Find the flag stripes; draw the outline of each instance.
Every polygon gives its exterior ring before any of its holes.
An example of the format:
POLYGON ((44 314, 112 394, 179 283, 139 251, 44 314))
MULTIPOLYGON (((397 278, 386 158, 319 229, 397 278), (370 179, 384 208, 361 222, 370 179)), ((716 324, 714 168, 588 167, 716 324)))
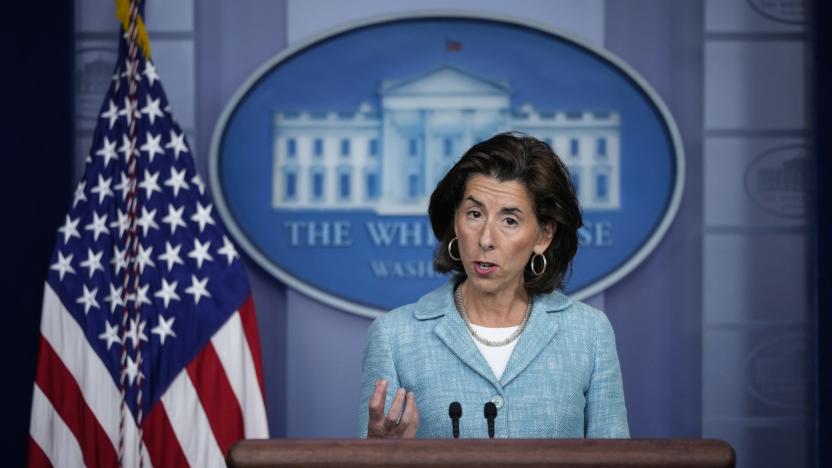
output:
MULTIPOLYGON (((248 300, 236 315, 231 317, 225 325, 212 338, 212 344, 218 358, 228 377, 235 398, 245 415, 252 415, 244 419, 244 431, 247 437, 256 437, 268 430, 263 394, 262 371, 258 366, 258 361, 254 359, 249 345, 253 339, 243 339, 249 335, 249 330, 257 326, 252 320, 245 321, 244 317, 253 317, 253 306, 248 300), (239 349, 243 349, 241 353, 233 352, 239 349)), ((256 327, 253 334, 256 341, 256 327)))
MULTIPOLYGON (((223 326, 186 369, 178 375, 157 406, 147 415, 142 425, 145 450, 145 466, 224 466, 224 454, 243 432, 259 438, 265 434, 266 422, 261 390, 257 379, 246 379, 246 375, 257 375, 255 362, 246 344, 243 319, 245 304, 223 326), (255 414, 261 417, 244 418, 244 414, 255 414)), ((118 427, 118 405, 88 404, 88 402, 118 402, 118 390, 91 347, 76 345, 83 332, 47 283, 45 287, 41 341, 30 432, 29 466, 115 466, 117 462, 118 427)), ((137 428, 132 420, 125 425, 127 440, 124 448, 136 447, 137 428)), ((135 451, 127 450, 125 464, 138 462, 135 451)))
POLYGON ((54 410, 79 442, 84 461, 89 466, 115 466, 117 462, 117 454, 108 436, 86 403, 77 382, 61 362, 59 357, 46 340, 41 337, 36 378, 37 387, 52 405, 54 410))
POLYGON ((179 444, 169 442, 177 439, 176 435, 171 425, 163 405, 158 405, 146 416, 144 424, 146 428, 143 435, 143 440, 148 451, 150 460, 156 465, 162 467, 183 467, 188 466, 188 462, 179 444))
MULTIPOLYGON (((254 304, 250 296, 239 309, 239 313, 243 329, 246 339, 246 345, 249 349, 248 355, 252 358, 247 361, 251 364, 246 364, 247 374, 250 372, 250 368, 253 367, 259 384, 260 398, 256 399, 256 395, 248 395, 258 401, 251 401, 252 405, 263 405, 262 419, 257 427, 264 428, 266 423, 265 414, 265 406, 263 402, 263 397, 265 394, 265 388, 261 361, 258 359, 253 359, 254 356, 261 356, 261 351, 255 312, 254 304)), ((247 378, 244 382, 248 382, 247 378)))
POLYGON ((177 439, 185 457, 192 467, 207 467, 222 466, 224 462, 224 455, 221 451, 211 430, 209 422, 192 382, 188 376, 187 372, 182 372, 174 380, 169 389, 162 397, 162 402, 177 439))
POLYGON ((226 453, 227 449, 239 438, 238 434, 244 433, 243 426, 243 418, 237 401, 212 345, 207 345, 200 354, 188 367, 188 374, 195 387, 199 389, 198 394, 211 428, 222 453, 226 453))
POLYGON ((33 394, 32 408, 39 418, 32 418, 30 426, 30 436, 43 451, 50 464, 57 466, 84 466, 84 459, 81 447, 71 430, 66 425, 49 400, 36 385, 33 394))
POLYGON ((52 468, 53 466, 43 451, 34 440, 32 435, 30 434, 28 441, 28 446, 27 450, 28 456, 28 463, 30 467, 37 468, 52 468))

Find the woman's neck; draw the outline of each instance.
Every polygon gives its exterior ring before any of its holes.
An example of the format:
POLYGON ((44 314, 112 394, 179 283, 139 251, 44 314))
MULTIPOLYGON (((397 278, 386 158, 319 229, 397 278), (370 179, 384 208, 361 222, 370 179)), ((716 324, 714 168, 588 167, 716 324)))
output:
POLYGON ((507 327, 519 325, 522 321, 528 305, 529 297, 522 284, 506 290, 487 292, 475 289, 467 281, 459 286, 462 290, 464 307, 469 319, 473 324, 488 327, 507 327))

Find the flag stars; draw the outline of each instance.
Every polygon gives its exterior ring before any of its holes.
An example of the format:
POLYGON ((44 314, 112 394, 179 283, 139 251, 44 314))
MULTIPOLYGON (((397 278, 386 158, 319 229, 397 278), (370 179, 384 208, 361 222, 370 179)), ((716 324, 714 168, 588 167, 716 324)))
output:
POLYGON ((100 234, 108 234, 107 220, 108 216, 106 213, 102 216, 99 216, 97 212, 93 212, 93 221, 86 225, 85 226, 85 230, 92 231, 93 235, 93 240, 96 242, 100 234))
POLYGON ((64 235, 64 245, 68 242, 70 238, 75 237, 80 238, 80 234, 77 228, 81 218, 72 219, 67 213, 64 225, 59 227, 58 231, 64 235))
POLYGON ((73 208, 75 208, 78 203, 82 201, 87 201, 87 197, 85 193, 86 181, 82 180, 76 188, 73 199, 73 208))
POLYGON ((76 273, 74 269, 71 264, 74 254, 70 254, 65 257, 59 250, 57 253, 58 257, 57 262, 49 266, 51 270, 57 271, 59 275, 59 279, 62 281, 66 273, 70 273, 74 274, 76 273))
POLYGON ((89 273, 89 278, 92 278, 96 270, 97 271, 105 271, 101 263, 103 252, 96 253, 91 249, 87 248, 88 252, 87 259, 81 262, 80 266, 88 269, 89 273))
POLYGON ((160 313, 159 317, 159 321, 156 327, 154 327, 151 331, 152 334, 158 334, 161 343, 163 346, 167 337, 171 337, 175 338, 176 336, 175 332, 171 329, 175 320, 175 317, 171 317, 166 320, 160 313))
POLYGON ((121 238, 125 232, 129 229, 129 219, 128 214, 119 209, 117 211, 117 220, 112 222, 109 224, 110 228, 118 230, 118 237, 121 238))
POLYGON ((85 316, 92 307, 97 309, 100 307, 97 301, 96 296, 99 288, 94 288, 91 290, 88 289, 86 285, 83 285, 83 291, 82 295, 75 302, 84 306, 84 310, 85 316))
POLYGON ((234 246, 225 234, 223 237, 223 245, 217 252, 222 255, 227 257, 228 265, 230 266, 234 259, 239 257, 237 252, 234 246))
POLYGON ((175 234, 177 227, 181 226, 182 228, 186 228, 186 224, 183 219, 184 206, 179 207, 179 209, 176 209, 173 204, 168 204, 168 214, 161 221, 170 225, 171 234, 175 234))
POLYGON ((118 115, 124 117, 126 122, 129 124, 131 116, 130 115, 132 111, 132 117, 134 118, 138 117, 137 109, 134 104, 130 101, 129 97, 125 96, 124 101, 124 106, 120 111, 119 109, 118 115))
POLYGON ((145 68, 143 73, 148 80, 150 85, 152 87, 157 79, 158 81, 160 77, 158 74, 154 65, 150 60, 145 60, 145 68))
POLYGON ((193 296, 194 304, 197 305, 203 296, 207 297, 211 297, 210 293, 207 291, 207 287, 208 277, 206 277, 202 280, 198 280, 196 276, 192 274, 191 279, 192 282, 190 287, 186 288, 185 292, 193 296))
POLYGON ((139 370, 138 358, 135 362, 129 355, 126 359, 126 364, 122 378, 127 377, 130 385, 133 385, 137 377, 140 381, 144 378, 144 374, 139 370))
POLYGON ((160 109, 160 98, 156 99, 152 99, 148 96, 145 107, 144 107, 139 111, 143 114, 147 114, 149 120, 152 126, 155 122, 155 117, 164 117, 164 115, 160 109))
POLYGON ((108 196, 115 196, 110 186, 112 182, 112 178, 104 179, 100 173, 98 176, 98 182, 96 186, 91 189, 91 193, 98 195, 99 199, 99 204, 102 204, 104 199, 108 196))
POLYGON ((161 289, 154 294, 154 297, 161 298, 164 303, 164 307, 167 308, 169 304, 173 299, 177 301, 181 300, 180 296, 176 293, 176 289, 179 281, 175 281, 168 283, 166 279, 162 277, 161 289))
POLYGON ((113 344, 121 344, 121 341, 118 335, 118 326, 112 326, 109 322, 105 320, 104 322, 105 326, 105 331, 97 336, 102 340, 106 340, 106 345, 108 352, 113 344))
POLYGON ((189 151, 186 144, 184 140, 185 136, 184 133, 178 134, 175 130, 171 129, 170 132, 170 140, 165 146, 166 149, 173 149, 174 153, 175 159, 178 160, 180 153, 188 153, 189 151))
MULTIPOLYGON (((141 81, 140 73, 139 75, 138 70, 138 64, 128 58, 125 61, 125 65, 124 72, 122 72, 121 77, 129 78, 129 77, 133 72, 133 67, 135 63, 136 68, 135 81, 141 81)), ((127 37, 124 38, 127 40, 127 37)))
POLYGON ((210 214, 212 209, 212 204, 209 203, 207 206, 203 206, 200 202, 197 202, 196 213, 191 216, 191 220, 198 223, 200 231, 201 233, 207 224, 215 225, 214 221, 210 214))
POLYGON ((122 192, 122 200, 125 200, 131 188, 130 185, 130 180, 123 171, 120 175, 120 182, 114 188, 122 192))
POLYGON ((199 267, 200 269, 204 261, 213 261, 213 258, 208 251, 208 250, 212 242, 206 241, 203 245, 198 238, 194 238, 194 248, 188 253, 188 257, 192 258, 196 261, 198 269, 199 267))
POLYGON ((109 127, 111 130, 113 126, 119 115, 118 112, 118 108, 112 100, 109 100, 108 110, 101 114, 100 118, 105 118, 109 120, 109 127))
POLYGON ((147 211, 146 207, 142 206, 142 213, 140 217, 135 223, 142 228, 143 234, 146 238, 148 232, 152 229, 158 229, 159 227, 155 220, 157 210, 147 211))
POLYGON ((138 254, 136 260, 139 270, 140 274, 143 274, 145 267, 148 266, 155 267, 155 263, 153 261, 151 257, 154 246, 151 246, 146 249, 141 243, 138 247, 138 254))
POLYGON ((129 294, 127 298, 128 301, 134 301, 137 307, 139 307, 143 304, 151 305, 152 304, 147 294, 149 289, 149 284, 139 288, 136 294, 129 294))
POLYGON ((168 272, 172 269, 173 265, 176 264, 184 265, 179 253, 182 245, 177 245, 173 247, 170 242, 166 242, 166 250, 164 254, 158 256, 159 260, 166 261, 168 272))
POLYGON ((118 307, 125 307, 125 302, 123 296, 123 287, 116 288, 114 284, 109 284, 110 294, 103 300, 110 304, 110 314, 114 313, 118 307))
POLYGON ((149 160, 152 163, 155 155, 157 154, 164 155, 164 151, 160 145, 161 138, 161 134, 154 136, 149 130, 146 134, 145 144, 140 147, 140 151, 143 151, 147 152, 149 160))
POLYGON ((118 158, 116 147, 117 142, 115 141, 110 142, 106 135, 104 136, 102 146, 95 154, 104 158, 104 167, 106 168, 110 161, 118 158))
POLYGON ((196 176, 195 174, 191 180, 191 182, 196 186, 197 186, 201 195, 204 195, 205 187, 205 185, 201 178, 197 173, 196 176))
POLYGON ((148 341, 148 338, 144 332, 146 321, 139 322, 138 319, 135 318, 130 320, 129 328, 125 334, 124 342, 126 344, 128 340, 132 341, 132 345, 135 350, 140 340, 143 341, 148 341))
POLYGON ((126 162, 130 161, 129 160, 129 156, 132 146, 131 142, 127 135, 123 133, 122 138, 122 145, 118 148, 118 152, 122 153, 126 162))
POLYGON ((113 94, 117 93, 120 87, 120 73, 117 69, 116 72, 112 75, 111 79, 114 83, 114 90, 113 94))
POLYGON ((176 170, 177 169, 171 166, 171 175, 164 183, 165 186, 169 186, 173 191, 175 197, 177 197, 180 189, 189 189, 189 185, 185 180, 186 170, 182 168, 181 172, 176 170))
POLYGON ((150 200, 154 192, 160 192, 161 194, 161 189, 157 181, 159 177, 159 172, 152 173, 145 168, 143 180, 137 185, 146 191, 146 199, 150 200))
POLYGON ((113 250, 113 255, 110 261, 114 268, 115 274, 118 275, 122 268, 126 270, 128 265, 127 260, 125 254, 127 249, 120 250, 117 245, 114 245, 113 250))

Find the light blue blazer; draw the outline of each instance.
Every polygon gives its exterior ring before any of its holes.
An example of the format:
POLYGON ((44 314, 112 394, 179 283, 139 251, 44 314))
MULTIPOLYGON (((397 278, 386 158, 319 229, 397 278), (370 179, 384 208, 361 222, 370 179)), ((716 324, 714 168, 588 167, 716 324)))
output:
POLYGON ((487 423, 483 413, 484 404, 491 400, 499 407, 495 423, 495 438, 628 438, 629 432, 621 376, 613 331, 605 314, 559 292, 536 296, 530 319, 516 346, 501 378, 497 379, 475 344, 453 303, 453 280, 416 302, 396 309, 375 320, 371 326, 364 357, 359 424, 360 437, 367 436, 368 402, 378 378, 390 381, 387 392, 385 414, 389 409, 395 391, 400 387, 415 393, 420 419, 417 438, 452 438, 452 428, 447 406, 454 401, 461 402, 463 413, 460 422, 460 438, 487 438, 487 423))

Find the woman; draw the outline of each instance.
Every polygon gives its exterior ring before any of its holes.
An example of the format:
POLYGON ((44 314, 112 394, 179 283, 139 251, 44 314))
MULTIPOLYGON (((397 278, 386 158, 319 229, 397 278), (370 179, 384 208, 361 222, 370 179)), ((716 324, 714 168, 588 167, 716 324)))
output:
POLYGON ((415 302, 392 311, 372 323, 365 352, 360 427, 362 437, 412 437, 451 438, 453 429, 448 414, 450 402, 459 401, 464 411, 459 423, 461 437, 478 438, 487 436, 487 422, 482 413, 485 402, 493 402, 499 411, 494 424, 496 438, 579 437, 629 437, 620 371, 612 327, 604 314, 559 292, 578 246, 577 231, 582 223, 579 206, 566 167, 546 144, 532 137, 512 134, 500 134, 471 148, 439 183, 430 200, 429 213, 433 230, 439 242, 434 261, 436 271, 457 273, 448 283, 415 302))

